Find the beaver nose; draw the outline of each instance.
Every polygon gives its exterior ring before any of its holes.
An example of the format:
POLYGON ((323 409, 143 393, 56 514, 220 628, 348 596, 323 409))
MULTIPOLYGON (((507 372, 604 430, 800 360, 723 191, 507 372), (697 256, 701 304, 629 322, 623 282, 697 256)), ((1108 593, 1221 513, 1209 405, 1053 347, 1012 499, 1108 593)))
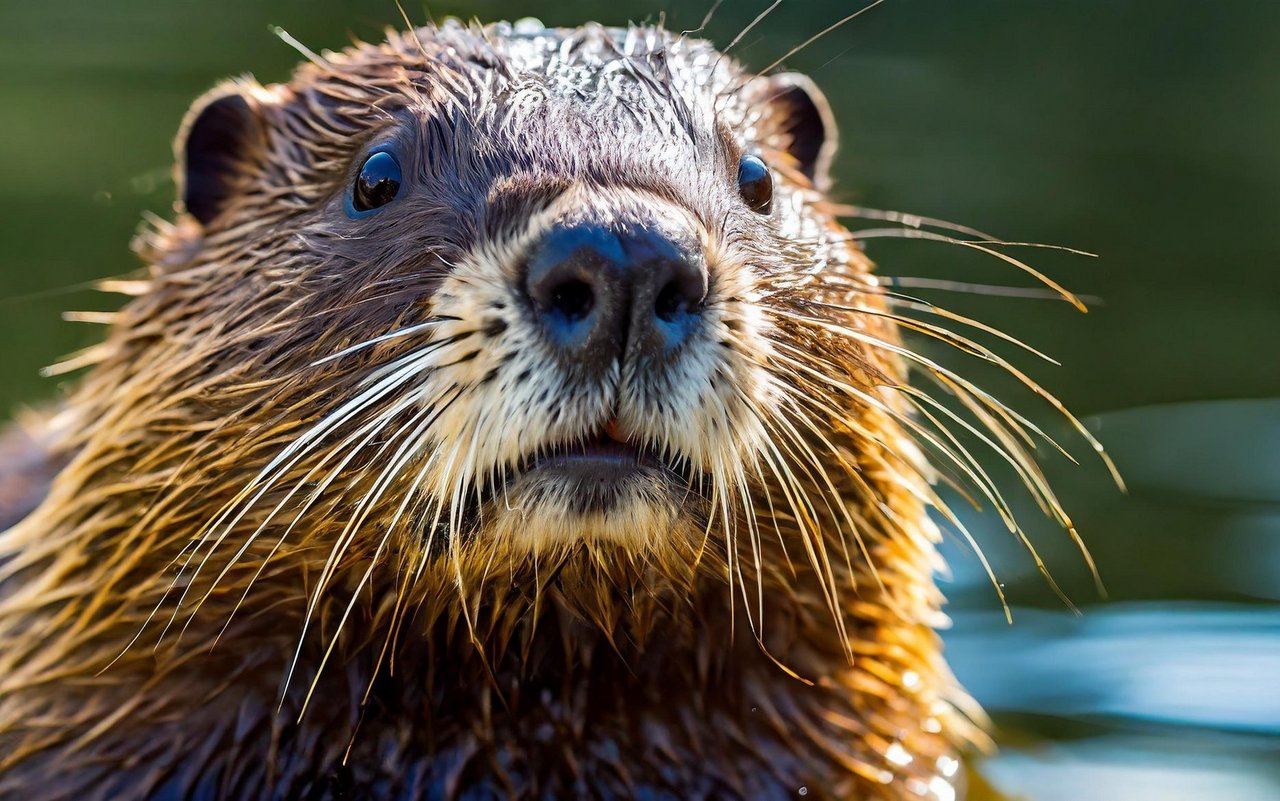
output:
POLYGON ((707 272, 702 254, 650 228, 640 226, 612 227, 595 223, 553 226, 533 249, 527 261, 526 289, 536 315, 549 339, 572 366, 594 372, 606 370, 615 360, 662 357, 673 354, 696 329, 707 288, 707 272))

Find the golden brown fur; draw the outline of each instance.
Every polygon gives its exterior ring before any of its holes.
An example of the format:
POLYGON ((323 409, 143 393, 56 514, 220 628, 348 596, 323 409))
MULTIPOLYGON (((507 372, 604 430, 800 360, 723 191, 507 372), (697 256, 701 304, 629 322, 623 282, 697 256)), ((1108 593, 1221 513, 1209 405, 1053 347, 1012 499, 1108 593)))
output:
POLYGON ((960 747, 985 739, 940 653, 941 598, 935 586, 934 474, 921 447, 993 501, 999 495, 950 428, 979 426, 1057 515, 1057 506, 1025 449, 1033 427, 962 379, 900 346, 899 323, 992 360, 988 351, 941 326, 968 322, 907 299, 893 305, 822 192, 824 164, 806 177, 781 84, 752 76, 704 44, 647 28, 544 32, 549 47, 525 52, 509 28, 447 24, 322 56, 280 87, 233 81, 196 106, 178 146, 190 213, 140 236, 147 275, 107 287, 131 295, 102 343, 67 366, 92 366, 51 424, 50 460, 68 460, 37 510, 0 538, 0 798, 787 798, 950 798, 960 747), (503 294, 522 244, 544 220, 595 203, 620 216, 658 209, 698 233, 711 265, 715 338, 674 385, 656 389, 624 371, 580 392, 545 369, 503 294), (621 422, 690 469, 687 492, 675 501, 659 486, 624 519, 576 519, 546 496, 502 497, 523 453, 580 435, 612 403, 621 422), (340 215, 341 194, 360 146, 400 124, 422 137, 424 197, 365 227, 340 215), (213 176, 197 172, 183 146, 207 108, 229 96, 253 119, 213 176), (778 175, 777 212, 764 223, 736 207, 730 177, 739 151, 760 152, 778 175), (912 361, 970 414, 965 424, 905 382, 912 361))

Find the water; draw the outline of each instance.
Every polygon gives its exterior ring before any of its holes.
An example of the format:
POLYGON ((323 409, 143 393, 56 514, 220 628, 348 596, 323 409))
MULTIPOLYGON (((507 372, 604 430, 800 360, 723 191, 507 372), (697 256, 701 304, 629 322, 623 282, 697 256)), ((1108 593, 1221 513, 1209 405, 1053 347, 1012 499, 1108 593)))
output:
MULTIPOLYGON (((993 323, 1058 358, 1061 368, 1018 356, 1018 363, 1063 398, 1105 441, 1129 481, 1130 494, 1116 492, 1096 462, 1047 458, 1048 470, 1100 565, 1108 596, 1099 596, 1080 556, 1063 533, 1020 508, 1036 544, 1081 616, 1054 595, 1020 546, 992 518, 974 512, 966 521, 994 562, 1015 616, 1008 627, 977 562, 962 543, 948 543, 955 624, 947 639, 957 673, 995 716, 1005 748, 982 767, 985 780, 1011 796, 1038 799, 1254 799, 1280 796, 1280 423, 1280 146, 1280 3, 1183 0, 1077 0, 1073 2, 891 0, 790 60, 824 86, 839 117, 843 146, 837 169, 841 199, 965 222, 1011 239, 1067 244, 1101 254, 1098 259, 1028 250, 1037 268, 1100 301, 1084 316, 1057 302, 920 291, 958 311, 993 323)), ((59 321, 63 310, 110 307, 111 299, 67 287, 136 268, 125 246, 143 209, 168 214, 173 188, 168 176, 170 140, 189 101, 220 77, 250 70, 264 81, 282 79, 299 56, 267 31, 277 23, 314 49, 341 46, 351 33, 368 39, 399 17, 392 1, 230 0, 201 7, 150 0, 0 4, 0 376, 0 410, 57 396, 59 384, 37 378, 37 369, 97 337, 93 327, 59 321)), ((1029 285, 1006 264, 946 245, 876 240, 869 249, 889 276, 1029 285)), ((835 1, 783 5, 735 50, 760 67, 853 7, 835 1)), ((574 0, 537 4, 497 2, 432 3, 432 12, 492 19, 538 13, 548 23, 572 24, 604 14, 596 4, 574 0)), ((721 7, 707 33, 726 43, 766 4, 721 7)), ((656 18, 663 5, 619 1, 602 21, 656 18)), ((667 6, 670 28, 695 28, 706 8, 667 6)), ((1021 397, 998 378, 964 365, 1003 396, 1021 397)), ((1027 398, 1018 407, 1051 427, 1052 419, 1027 398)))

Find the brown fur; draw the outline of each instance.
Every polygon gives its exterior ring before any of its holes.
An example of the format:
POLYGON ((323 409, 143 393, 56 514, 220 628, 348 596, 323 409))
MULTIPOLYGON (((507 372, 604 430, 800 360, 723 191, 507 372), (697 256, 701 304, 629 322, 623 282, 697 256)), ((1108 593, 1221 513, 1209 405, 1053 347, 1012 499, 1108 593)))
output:
MULTIPOLYGON (((567 57, 621 65, 593 73, 580 104, 521 107, 513 97, 561 97, 544 69, 545 85, 513 61, 509 28, 446 25, 327 55, 280 87, 234 81, 211 97, 240 96, 256 121, 216 186, 217 214, 203 226, 189 215, 140 237, 148 274, 112 287, 132 294, 101 345, 70 366, 93 365, 58 416, 50 460, 68 459, 38 509, 0 539, 0 797, 36 799, 377 798, 792 798, 947 798, 958 748, 984 738, 940 654, 933 495, 913 408, 941 417, 909 393, 893 312, 838 215, 792 159, 789 109, 749 74, 705 45, 651 29, 556 31, 567 57), (420 453, 379 491, 381 471, 413 428, 409 407, 366 440, 352 434, 406 388, 355 416, 265 482, 255 477, 388 364, 433 341, 457 359, 423 379, 462 423, 425 429, 436 453, 466 446, 457 426, 478 426, 475 438, 503 435, 504 418, 477 420, 493 374, 501 387, 521 354, 483 309, 431 331, 328 359, 362 341, 425 320, 476 297, 455 268, 575 185, 623 187, 687 211, 703 230, 723 297, 720 425, 699 427, 709 445, 671 528, 632 546, 595 541, 522 547, 519 526, 499 537, 502 508, 439 489, 458 477, 420 453), (341 215, 341 195, 360 147, 406 117, 422 130, 424 195, 364 226, 341 215), (779 175, 778 212, 765 222, 734 206, 732 172, 741 150, 761 152, 779 175), (750 398, 732 394, 755 379, 766 388, 750 398), (765 441, 736 435, 757 420, 765 441)), ((940 380, 1023 466, 1022 423, 938 368, 940 380)), ((962 475, 971 470, 963 448, 935 435, 962 475)))

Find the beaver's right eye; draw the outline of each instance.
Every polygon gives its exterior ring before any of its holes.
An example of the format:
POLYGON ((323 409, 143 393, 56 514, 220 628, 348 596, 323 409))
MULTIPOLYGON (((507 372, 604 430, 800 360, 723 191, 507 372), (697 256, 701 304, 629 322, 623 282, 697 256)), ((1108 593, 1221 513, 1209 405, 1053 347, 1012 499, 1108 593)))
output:
POLYGON ((767 166, 759 157, 752 155, 744 155, 739 163, 738 182, 740 195, 750 208, 759 214, 768 215, 771 209, 773 190, 772 176, 767 166))
POLYGON ((392 153, 381 151, 369 156, 361 167, 353 188, 352 197, 352 205, 356 212, 367 212, 390 203, 398 194, 401 183, 401 168, 392 153))

